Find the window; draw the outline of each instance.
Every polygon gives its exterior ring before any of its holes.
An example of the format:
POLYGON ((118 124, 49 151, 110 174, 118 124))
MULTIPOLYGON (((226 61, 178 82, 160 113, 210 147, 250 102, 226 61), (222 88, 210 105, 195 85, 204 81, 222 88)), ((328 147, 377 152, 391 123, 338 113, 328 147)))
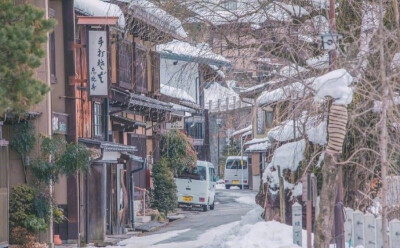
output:
POLYGON ((190 169, 186 168, 178 177, 178 178, 183 179, 199 180, 204 181, 206 180, 206 167, 202 166, 197 166, 196 168, 190 169))
POLYGON ((127 41, 123 41, 118 44, 118 75, 119 85, 124 88, 131 89, 132 89, 132 49, 133 45, 129 42, 127 41))
POLYGON ((148 86, 147 79, 148 81, 147 64, 147 52, 144 50, 137 47, 135 49, 135 91, 138 93, 148 93, 148 86))
POLYGON ((230 10, 236 10, 237 8, 237 0, 226 0, 225 2, 224 0, 224 5, 223 5, 225 9, 230 10))
POLYGON ((215 172, 214 168, 209 168, 209 177, 210 175, 209 181, 216 182, 215 173, 215 172))
POLYGON ((265 112, 262 108, 258 108, 257 113, 257 134, 264 134, 265 130, 265 112))
POLYGON ((267 128, 271 128, 273 123, 273 112, 271 111, 266 111, 265 117, 266 117, 265 123, 266 121, 266 126, 267 128))
MULTIPOLYGON (((226 169, 241 169, 240 160, 241 159, 235 159, 233 160, 227 160, 226 165, 226 169)), ((245 160, 243 160, 243 169, 247 169, 247 161, 245 160)))
POLYGON ((204 138, 203 127, 203 123, 195 122, 197 123, 190 122, 186 122, 185 124, 187 133, 188 135, 189 136, 195 139, 202 139, 204 138))
POLYGON ((102 111, 101 104, 99 103, 94 103, 94 108, 93 106, 94 112, 93 111, 94 120, 94 136, 102 136, 102 111))
POLYGON ((52 84, 53 84, 57 83, 56 72, 56 59, 55 50, 56 52, 55 45, 55 37, 54 30, 49 36, 50 56, 50 80, 52 84))

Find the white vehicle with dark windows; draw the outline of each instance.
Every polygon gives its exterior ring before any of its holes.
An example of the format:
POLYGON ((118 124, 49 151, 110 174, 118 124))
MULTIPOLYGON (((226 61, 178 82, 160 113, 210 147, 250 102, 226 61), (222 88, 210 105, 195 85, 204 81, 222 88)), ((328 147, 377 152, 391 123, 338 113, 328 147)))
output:
POLYGON ((241 190, 243 185, 247 189, 249 185, 248 180, 248 157, 246 156, 240 157, 242 156, 229 156, 226 161, 225 166, 224 174, 225 188, 229 190, 231 186, 238 186, 241 190), (242 157, 243 158, 243 162, 241 162, 242 157))
POLYGON ((203 161, 197 161, 197 165, 196 168, 190 169, 185 169, 178 178, 175 178, 175 182, 177 186, 177 192, 178 202, 180 207, 202 207, 204 211, 213 210, 215 205, 215 191, 216 179, 214 165, 209 162, 203 161))

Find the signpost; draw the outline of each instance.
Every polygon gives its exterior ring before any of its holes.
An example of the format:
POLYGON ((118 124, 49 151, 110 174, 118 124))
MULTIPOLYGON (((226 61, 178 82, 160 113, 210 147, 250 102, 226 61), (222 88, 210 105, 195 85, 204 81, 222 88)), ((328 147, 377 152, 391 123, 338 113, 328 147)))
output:
POLYGON ((89 33, 89 78, 90 96, 99 96, 108 97, 108 72, 107 43, 107 31, 95 31, 91 30, 89 33))
POLYGON ((295 244, 301 247, 302 247, 302 206, 297 202, 292 205, 292 215, 293 235, 293 244, 295 244))

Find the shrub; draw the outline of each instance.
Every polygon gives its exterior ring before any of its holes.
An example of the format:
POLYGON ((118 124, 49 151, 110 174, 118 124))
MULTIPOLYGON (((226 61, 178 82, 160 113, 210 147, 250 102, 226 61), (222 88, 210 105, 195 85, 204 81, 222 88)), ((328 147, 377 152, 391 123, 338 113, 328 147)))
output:
POLYGON ((40 218, 34 215, 29 215, 24 223, 26 228, 33 233, 37 233, 41 231, 45 231, 46 230, 48 226, 44 218, 40 218))
POLYGON ((166 217, 168 212, 174 210, 177 206, 176 183, 175 185, 173 174, 167 165, 166 161, 162 158, 160 161, 153 166, 153 173, 154 187, 152 201, 152 206, 158 209, 162 214, 163 212, 166 217))
POLYGON ((23 227, 14 227, 16 228, 12 228, 10 232, 10 243, 19 245, 30 244, 34 242, 35 242, 35 236, 25 228, 23 227))
POLYGON ((172 171, 175 176, 179 175, 186 168, 195 167, 197 156, 196 152, 192 144, 189 140, 188 136, 181 132, 176 130, 172 130, 162 136, 161 143, 160 147, 162 147, 160 151, 161 155, 165 160, 167 167, 172 171))
POLYGON ((35 210, 34 204, 35 194, 34 189, 26 185, 19 185, 21 186, 16 186, 11 189, 10 196, 10 218, 9 216, 10 230, 11 230, 17 227, 24 227, 26 221, 29 215, 34 214, 35 210))

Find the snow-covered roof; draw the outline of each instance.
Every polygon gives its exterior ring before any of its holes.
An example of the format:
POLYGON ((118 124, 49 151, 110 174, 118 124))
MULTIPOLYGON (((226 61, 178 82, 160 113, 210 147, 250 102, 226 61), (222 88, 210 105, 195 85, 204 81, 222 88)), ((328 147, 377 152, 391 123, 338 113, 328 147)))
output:
POLYGON ((232 133, 233 136, 240 135, 245 133, 249 131, 252 131, 252 125, 250 125, 242 129, 236 131, 232 133))
POLYGON ((124 29, 126 24, 125 18, 123 13, 118 5, 106 2, 104 2, 100 0, 75 0, 74 3, 74 9, 81 13, 88 16, 109 17, 119 17, 118 22, 118 27, 122 29, 124 29))
POLYGON ((269 141, 269 138, 267 137, 263 137, 265 138, 253 138, 253 139, 248 141, 243 144, 245 145, 251 145, 261 143, 268 141, 269 141))
POLYGON ((319 116, 308 116, 307 112, 303 112, 301 117, 297 118, 295 121, 291 120, 284 121, 279 125, 273 128, 269 131, 267 135, 269 139, 274 141, 285 142, 293 140, 307 135, 309 141, 315 144, 324 145, 327 143, 327 125, 326 121, 321 121, 319 116), (293 129, 295 124, 295 130, 293 129), (306 133, 304 135, 304 129, 306 133))
POLYGON ((199 63, 203 63, 215 65, 221 65, 230 64, 229 60, 222 56, 214 53, 208 45, 204 43, 200 43, 195 46, 183 41, 174 40, 165 44, 157 45, 156 49, 158 53, 159 53, 163 56, 171 58, 172 57, 179 59, 191 61, 198 61, 199 63))
POLYGON ((239 96, 233 89, 226 87, 223 86, 217 82, 212 82, 208 87, 204 89, 204 94, 205 102, 208 103, 211 99, 211 101, 216 102, 221 99, 221 106, 226 105, 226 98, 230 99, 231 102, 234 97, 236 101, 240 100, 239 96))
MULTIPOLYGON (((129 7, 133 15, 139 18, 144 18, 142 19, 150 20, 154 23, 157 23, 161 25, 161 27, 168 29, 169 32, 172 32, 183 38, 187 38, 188 36, 182 25, 181 21, 156 5, 149 1, 145 0, 116 0, 120 2, 129 3, 129 7)), ((168 30, 163 30, 166 31, 168 30)))
POLYGON ((297 17, 301 17, 307 15, 309 15, 309 12, 303 8, 297 5, 293 4, 287 4, 282 2, 276 1, 274 3, 277 5, 282 7, 287 11, 293 16, 297 17))
POLYGON ((351 103, 353 94, 353 90, 350 86, 354 78, 344 69, 338 69, 325 74, 315 79, 312 84, 312 88, 316 91, 316 99, 322 99, 327 96, 333 97, 335 104, 340 104, 347 105, 351 103))
POLYGON ((194 103, 196 102, 194 98, 189 95, 185 90, 176 88, 168 85, 162 84, 160 86, 160 92, 165 95, 182 100, 188 101, 194 103))
POLYGON ((303 67, 299 66, 295 64, 291 64, 283 67, 279 70, 279 74, 284 77, 295 77, 299 74, 303 72, 305 72, 309 71, 309 70, 303 67))
POLYGON ((254 144, 249 146, 245 151, 248 152, 256 152, 265 151, 269 149, 271 145, 270 141, 268 140, 260 143, 258 143, 254 144))
POLYGON ((303 84, 299 82, 295 82, 283 87, 270 91, 265 91, 257 98, 257 102, 259 106, 263 106, 271 104, 277 102, 290 99, 296 99, 300 98, 304 96, 305 88, 304 84, 303 84))

